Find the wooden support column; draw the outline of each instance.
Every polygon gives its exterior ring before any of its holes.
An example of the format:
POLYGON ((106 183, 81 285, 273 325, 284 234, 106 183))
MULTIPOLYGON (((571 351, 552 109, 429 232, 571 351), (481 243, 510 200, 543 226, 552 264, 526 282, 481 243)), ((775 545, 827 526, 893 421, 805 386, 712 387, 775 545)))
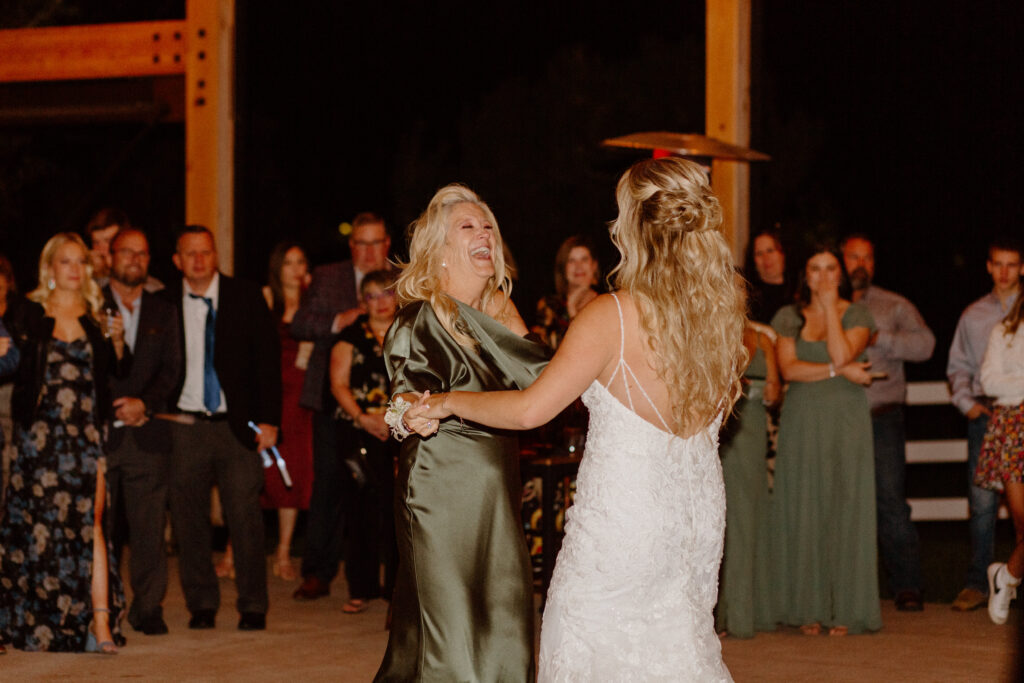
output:
MULTIPOLYGON (((750 145, 751 0, 706 0, 706 134, 711 137, 746 147, 750 145)), ((741 265, 749 236, 749 168, 748 163, 714 160, 712 170, 712 186, 723 207, 723 228, 731 242, 736 263, 741 265)))
POLYGON ((214 234, 222 271, 232 275, 234 268, 234 70, 235 0, 186 0, 186 82, 185 86, 186 150, 186 223, 207 226, 214 234))

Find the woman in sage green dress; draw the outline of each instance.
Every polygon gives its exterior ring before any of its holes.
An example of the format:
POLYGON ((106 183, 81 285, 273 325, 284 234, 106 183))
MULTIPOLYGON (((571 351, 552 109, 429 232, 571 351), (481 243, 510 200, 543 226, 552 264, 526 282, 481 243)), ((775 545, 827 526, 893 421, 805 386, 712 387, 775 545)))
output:
POLYGON ((740 638, 753 638, 756 629, 772 628, 769 540, 769 491, 766 430, 767 408, 779 401, 781 386, 774 345, 775 333, 770 327, 749 320, 744 332, 744 344, 752 360, 744 373, 744 390, 720 436, 720 454, 727 500, 725 543, 716 616, 716 630, 740 638))
POLYGON ((779 335, 777 347, 780 370, 789 385, 781 416, 772 507, 772 547, 776 621, 799 627, 810 636, 826 628, 831 636, 877 630, 882 627, 878 586, 872 428, 864 387, 872 382, 865 350, 876 328, 867 308, 849 301, 849 283, 837 250, 821 246, 807 260, 796 303, 778 310, 771 323, 779 335))
MULTIPOLYGON (((395 511, 399 558, 390 639, 376 681, 534 681, 533 585, 529 560, 519 517, 520 491, 517 440, 514 434, 458 421, 446 421, 436 436, 426 440, 413 433, 402 444, 395 487, 395 511)), ((549 355, 545 346, 522 339, 528 330, 508 297, 510 282, 498 227, 491 210, 467 187, 452 184, 439 190, 412 229, 409 260, 396 284, 401 308, 385 340, 384 351, 394 393, 525 388, 538 375, 549 355)), ((399 436, 406 432, 400 414, 393 412, 392 426, 399 436)))

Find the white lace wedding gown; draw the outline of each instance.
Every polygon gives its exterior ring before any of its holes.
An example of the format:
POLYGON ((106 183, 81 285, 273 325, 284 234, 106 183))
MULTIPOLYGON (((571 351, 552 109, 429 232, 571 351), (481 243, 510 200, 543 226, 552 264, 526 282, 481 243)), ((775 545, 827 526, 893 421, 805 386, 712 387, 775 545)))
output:
MULTIPOLYGON (((725 491, 717 449, 720 418, 701 432, 682 440, 635 414, 627 387, 628 408, 596 380, 581 397, 591 413, 585 455, 580 467, 574 504, 567 512, 564 543, 557 559, 542 622, 538 683, 648 681, 732 681, 721 657, 721 646, 714 629, 712 611, 716 602, 725 522, 725 491)), ((609 385, 629 377, 654 407, 623 358, 620 345, 620 361, 609 385)))

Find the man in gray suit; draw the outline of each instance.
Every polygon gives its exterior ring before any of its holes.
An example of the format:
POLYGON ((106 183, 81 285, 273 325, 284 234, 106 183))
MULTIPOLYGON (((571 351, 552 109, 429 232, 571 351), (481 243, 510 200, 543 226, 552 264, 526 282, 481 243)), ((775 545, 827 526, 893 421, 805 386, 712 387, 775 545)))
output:
POLYGON ((313 489, 308 512, 305 551, 302 566, 303 582, 292 596, 299 600, 312 600, 329 594, 331 582, 337 573, 342 552, 343 500, 350 476, 343 463, 339 449, 345 445, 337 443, 334 416, 325 410, 325 392, 329 391, 328 373, 331 344, 338 333, 353 322, 363 311, 358 298, 359 286, 365 274, 386 267, 390 241, 383 219, 377 214, 365 212, 355 216, 349 243, 352 259, 319 267, 314 270, 311 285, 302 305, 293 318, 291 333, 296 339, 313 340, 315 344, 307 369, 301 403, 314 411, 313 422, 313 489))
POLYGON ((163 543, 166 518, 171 441, 168 422, 150 417, 167 410, 181 370, 178 318, 174 306, 144 290, 150 257, 147 238, 139 229, 121 229, 110 243, 111 263, 110 281, 103 291, 108 309, 119 311, 124 323, 126 342, 132 353, 133 359, 128 377, 111 380, 115 419, 108 443, 108 478, 112 493, 111 506, 123 505, 128 525, 128 538, 131 548, 130 571, 133 600, 127 619, 133 627, 147 635, 167 634, 161 605, 167 586, 167 565, 163 543))

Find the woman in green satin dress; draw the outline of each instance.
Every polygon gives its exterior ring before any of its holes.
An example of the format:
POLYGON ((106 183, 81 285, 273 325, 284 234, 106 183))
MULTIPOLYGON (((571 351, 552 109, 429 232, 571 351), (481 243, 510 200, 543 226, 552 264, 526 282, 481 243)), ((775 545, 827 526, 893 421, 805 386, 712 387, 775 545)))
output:
POLYGON ((882 627, 878 585, 872 425, 864 386, 872 381, 865 350, 876 327, 866 307, 849 301, 849 287, 841 256, 832 247, 815 248, 805 267, 797 302, 778 311, 771 322, 779 336, 777 347, 779 367, 789 386, 781 415, 773 497, 771 546, 776 621, 800 627, 806 635, 816 635, 826 629, 831 636, 877 630, 882 627))
MULTIPOLYGON (((427 441, 412 433, 402 444, 394 495, 399 559, 390 638, 376 681, 445 681, 524 682, 534 680, 534 625, 532 574, 519 516, 520 484, 517 442, 515 434, 449 420, 427 441)), ((522 339, 528 330, 508 296, 511 285, 498 227, 491 210, 468 188, 452 184, 438 191, 412 228, 409 260, 396 284, 401 308, 385 340, 385 355, 394 393, 525 388, 536 378, 548 359, 547 347, 522 339)))

